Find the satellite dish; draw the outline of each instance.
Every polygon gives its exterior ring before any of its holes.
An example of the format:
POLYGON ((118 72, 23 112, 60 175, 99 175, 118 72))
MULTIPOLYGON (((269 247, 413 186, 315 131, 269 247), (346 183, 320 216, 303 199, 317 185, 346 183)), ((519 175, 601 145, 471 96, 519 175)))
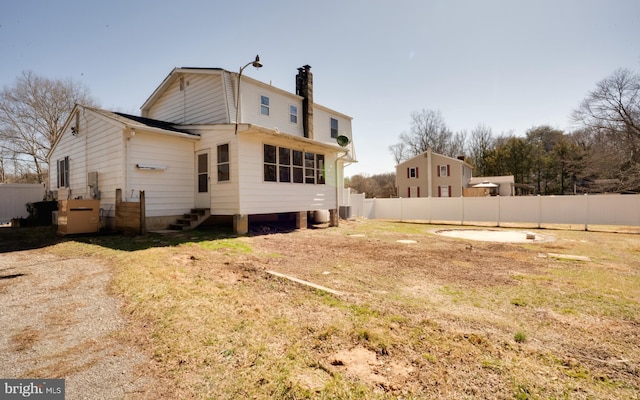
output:
POLYGON ((342 147, 343 147, 347 146, 350 142, 350 140, 347 136, 341 135, 336 138, 337 143, 342 147))

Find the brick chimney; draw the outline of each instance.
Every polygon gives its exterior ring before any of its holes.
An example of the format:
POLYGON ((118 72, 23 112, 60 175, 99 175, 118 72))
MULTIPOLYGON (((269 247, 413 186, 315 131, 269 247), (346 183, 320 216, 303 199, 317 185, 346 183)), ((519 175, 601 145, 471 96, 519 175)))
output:
POLYGON ((313 129, 313 76, 310 70, 312 68, 308 65, 298 68, 298 73, 296 77, 296 94, 303 97, 302 110, 302 116, 304 137, 312 139, 314 138, 313 129))

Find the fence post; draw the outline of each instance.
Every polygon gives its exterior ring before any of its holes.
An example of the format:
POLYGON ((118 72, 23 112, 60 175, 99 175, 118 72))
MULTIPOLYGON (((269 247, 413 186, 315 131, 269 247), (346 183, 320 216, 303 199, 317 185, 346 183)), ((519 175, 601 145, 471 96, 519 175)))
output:
POLYGON ((537 226, 539 230, 541 228, 542 210, 542 199, 540 195, 540 194, 537 195, 538 199, 538 211, 537 226))
POLYGON ((143 191, 138 192, 140 193, 140 234, 145 236, 146 232, 146 204, 145 191, 141 190, 143 191))
POLYGON ((584 230, 587 231, 588 231, 589 210, 588 201, 588 197, 587 193, 584 194, 585 200, 585 211, 584 230))
POLYGON ((500 227, 501 217, 501 204, 500 195, 497 195, 498 210, 497 215, 497 227, 500 227))

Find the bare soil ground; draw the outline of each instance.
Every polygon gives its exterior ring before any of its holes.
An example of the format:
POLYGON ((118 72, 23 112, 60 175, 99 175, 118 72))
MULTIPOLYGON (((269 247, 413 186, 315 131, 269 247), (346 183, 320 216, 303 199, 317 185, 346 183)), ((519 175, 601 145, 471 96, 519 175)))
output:
POLYGON ((346 399, 395 398, 597 399, 602 398, 638 398, 640 391, 640 239, 638 235, 568 231, 538 231, 557 240, 528 244, 481 242, 433 235, 436 226, 359 220, 340 223, 340 227, 220 239, 206 231, 128 239, 98 238, 17 253, 24 261, 14 270, 10 253, 0 254, 0 275, 24 275, 0 280, 3 325, 17 319, 10 331, 3 331, 2 352, 0 375, 9 377, 33 374, 67 376, 74 386, 74 377, 92 375, 92 366, 103 365, 105 376, 120 377, 126 398, 148 398, 150 385, 156 388, 155 398, 342 398, 346 399), (337 297, 266 273, 273 270, 345 293, 337 297), (21 320, 16 312, 5 317, 6 310, 29 310, 40 307, 40 318, 21 320), (76 273, 59 267, 60 254, 74 254, 76 273), (90 328, 90 318, 114 318, 105 329, 90 328), (113 272, 112 293, 123 298, 123 311, 104 288, 113 272), (551 257, 549 253, 587 257, 591 262, 551 257), (106 297, 100 310, 92 308, 90 298, 106 297), (6 368, 16 359, 26 367, 6 368), (67 320, 60 329, 54 323, 65 315, 67 320), (46 266, 54 275, 41 275, 46 266), (78 354, 90 361, 78 361, 78 354), (80 299, 70 293, 83 293, 80 299))

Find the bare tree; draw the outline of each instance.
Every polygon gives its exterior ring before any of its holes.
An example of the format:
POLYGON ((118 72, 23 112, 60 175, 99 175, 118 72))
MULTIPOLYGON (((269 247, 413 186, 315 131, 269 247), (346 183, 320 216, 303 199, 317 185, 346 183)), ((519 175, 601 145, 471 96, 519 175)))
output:
POLYGON ((620 69, 596 84, 596 88, 589 93, 572 115, 573 119, 589 131, 593 143, 587 156, 589 165, 595 178, 604 179, 616 179, 620 185, 613 190, 620 191, 640 191, 640 74, 626 69, 620 69))
POLYGON ((399 142, 399 143, 392 145, 389 146, 389 150, 392 154, 396 164, 398 164, 407 159, 407 148, 405 143, 403 142, 399 142))
POLYGON ((466 154, 467 130, 463 130, 457 132, 450 137, 448 149, 446 154, 452 157, 464 156, 466 154))
POLYGON ((20 168, 21 173, 34 174, 35 180, 42 181, 47 170, 46 154, 61 133, 62 126, 68 117, 75 103, 92 106, 96 103, 91 97, 88 89, 70 79, 64 80, 49 79, 35 75, 32 71, 25 71, 16 80, 12 87, 5 87, 0 93, 0 145, 3 151, 3 155, 10 154, 20 168))
POLYGON ((401 133, 399 137, 400 141, 398 144, 390 146, 389 149, 398 163, 412 157, 422 153, 430 149, 437 153, 453 157, 460 155, 464 150, 464 144, 466 137, 466 132, 459 132, 454 135, 444 122, 444 119, 439 111, 429 110, 422 110, 411 113, 411 126, 410 131, 401 133))
POLYGON ((488 176, 488 159, 492 151, 495 147, 495 140, 491 128, 479 123, 479 125, 471 131, 470 141, 468 147, 470 157, 475 169, 474 174, 481 176, 488 176))
POLYGON ((573 114, 573 119, 586 127, 600 131, 627 148, 629 159, 640 163, 640 74, 624 69, 620 69, 596 84, 596 89, 590 92, 573 114))

